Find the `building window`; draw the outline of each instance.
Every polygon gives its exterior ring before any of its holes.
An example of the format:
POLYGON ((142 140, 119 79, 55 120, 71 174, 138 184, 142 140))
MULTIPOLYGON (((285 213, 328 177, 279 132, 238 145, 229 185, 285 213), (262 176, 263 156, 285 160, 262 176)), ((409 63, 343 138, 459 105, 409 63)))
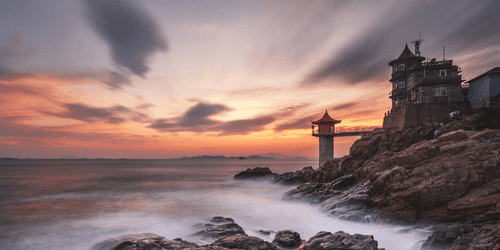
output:
POLYGON ((405 69, 405 65, 404 64, 400 64, 398 67, 398 71, 403 71, 405 69))
POLYGON ((413 83, 413 74, 411 75, 409 75, 407 79, 408 85, 414 84, 413 83))
POLYGON ((397 66, 394 66, 393 69, 393 73, 397 72, 397 66))
POLYGON ((399 81, 398 85, 398 89, 399 87, 400 89, 405 87, 405 84, 404 79, 403 81, 399 81))
POLYGON ((434 90, 434 96, 446 96, 446 87, 435 87, 434 90))
POLYGON ((440 70, 439 75, 441 77, 446 76, 446 70, 440 70))

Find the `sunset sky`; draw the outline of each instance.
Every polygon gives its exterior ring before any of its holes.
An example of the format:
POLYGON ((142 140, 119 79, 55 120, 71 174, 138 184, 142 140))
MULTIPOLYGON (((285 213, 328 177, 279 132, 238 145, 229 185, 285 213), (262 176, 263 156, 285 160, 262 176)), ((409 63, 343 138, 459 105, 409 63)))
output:
MULTIPOLYGON (((1 0, 0 5, 0 157, 56 158, 70 156, 93 158, 171 158, 186 156, 207 155, 246 156, 255 154, 276 153, 292 156, 318 157, 318 138, 311 136, 311 120, 318 120, 327 109, 333 118, 342 120, 340 127, 381 126, 384 114, 391 106, 388 94, 391 90, 389 61, 398 57, 407 42, 413 52, 411 41, 418 39, 419 33, 424 41, 420 47, 423 56, 441 60, 444 45, 447 57, 462 68, 464 79, 470 79, 500 64, 500 0, 435 1, 360 0, 346 1, 193 1, 45 0, 1 0)), ((346 155, 355 137, 335 138, 335 156, 346 155)))

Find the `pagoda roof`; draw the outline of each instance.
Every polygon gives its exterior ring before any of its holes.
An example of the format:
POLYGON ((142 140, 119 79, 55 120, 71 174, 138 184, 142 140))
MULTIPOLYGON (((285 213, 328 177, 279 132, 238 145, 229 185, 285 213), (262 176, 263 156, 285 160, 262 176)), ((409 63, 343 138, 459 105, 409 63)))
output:
POLYGON ((400 56, 399 55, 398 59, 411 57, 415 57, 415 56, 410 50, 407 45, 408 44, 406 44, 404 49, 400 56))
POLYGON ((342 121, 340 120, 336 120, 330 117, 328 113, 327 112, 326 110, 325 113, 323 116, 323 117, 316 121, 310 121, 314 124, 325 123, 339 123, 342 121))

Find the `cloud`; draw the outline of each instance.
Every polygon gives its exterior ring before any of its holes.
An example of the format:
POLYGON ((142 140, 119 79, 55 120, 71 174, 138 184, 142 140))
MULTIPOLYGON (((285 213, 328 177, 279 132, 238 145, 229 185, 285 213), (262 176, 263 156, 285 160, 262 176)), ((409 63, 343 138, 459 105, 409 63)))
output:
POLYGON ((38 91, 23 85, 19 84, 5 84, 1 82, 1 77, 0 80, 0 95, 11 94, 17 93, 21 93, 29 95, 35 95, 35 96, 40 94, 38 91))
POLYGON ((240 135, 244 135, 248 134, 252 132, 256 132, 264 130, 266 125, 270 124, 276 120, 276 117, 273 115, 268 115, 266 116, 262 116, 250 119, 243 119, 230 121, 222 123, 210 129, 210 130, 219 132, 219 136, 233 135, 237 134, 240 135))
POLYGON ((158 119, 151 123, 151 125, 145 127, 155 129, 160 132, 168 132, 168 128, 169 129, 177 127, 177 124, 173 122, 169 119, 158 119))
POLYGON ((179 125, 183 127, 189 127, 205 125, 211 125, 217 122, 208 118, 208 117, 218 114, 222 112, 231 110, 230 108, 224 105, 220 104, 211 104, 200 102, 186 111, 180 119, 179 125))
POLYGON ((274 2, 263 9, 257 25, 262 25, 262 27, 258 27, 259 32, 258 36, 251 37, 256 43, 255 49, 248 55, 247 60, 250 66, 259 72, 268 71, 275 73, 281 71, 295 71, 307 61, 316 50, 326 44, 331 35, 331 31, 339 24, 335 21, 339 14, 346 9, 350 4, 346 1, 286 1, 282 2, 274 2))
POLYGON ((210 119, 211 116, 232 110, 233 109, 222 104, 213 104, 200 102, 189 109, 182 115, 178 117, 169 119, 158 119, 152 122, 148 127, 156 130, 160 132, 181 132, 181 131, 202 133, 200 132, 217 132, 219 136, 239 134, 243 135, 258 131, 264 130, 266 125, 270 124, 275 121, 279 115, 277 114, 264 115, 253 118, 228 121, 222 121, 210 119))
POLYGON ((267 87, 263 87, 247 88, 234 90, 227 92, 230 95, 239 95, 237 96, 244 95, 253 95, 251 96, 262 94, 284 90, 280 87, 273 87, 265 86, 267 87))
POLYGON ((131 83, 129 79, 122 75, 116 72, 110 71, 108 73, 109 79, 103 82, 104 83, 109 86, 112 90, 115 90, 122 89, 123 86, 127 86, 132 84, 131 83))
POLYGON ((144 77, 149 69, 147 65, 147 60, 155 51, 166 51, 168 47, 167 43, 153 19, 143 10, 124 1, 120 0, 85 0, 87 6, 88 14, 94 29, 110 46, 113 60, 118 64, 125 67, 138 76, 144 77))
POLYGON ((312 125, 310 121, 317 120, 319 116, 318 115, 320 114, 315 114, 300 119, 295 121, 291 123, 287 123, 281 124, 275 127, 274 130, 276 132, 284 131, 285 130, 304 129, 308 129, 312 125))
POLYGON ((314 86, 333 83, 334 82, 349 85, 354 85, 364 82, 371 82, 375 83, 382 79, 386 79, 390 73, 390 69, 387 65, 391 60, 396 59, 403 50, 405 42, 417 39, 419 31, 426 40, 421 46, 422 56, 433 57, 440 54, 443 45, 452 45, 456 54, 467 53, 457 48, 478 49, 492 46, 491 39, 496 38, 499 30, 500 15, 497 14, 500 8, 497 1, 490 0, 488 4, 481 4, 471 7, 472 1, 453 2, 449 1, 400 2, 392 5, 392 9, 380 13, 378 18, 375 22, 343 48, 332 52, 330 56, 320 64, 313 68, 300 82, 299 86, 314 86), (483 37, 490 42, 482 42, 483 37))
MULTIPOLYGON (((459 41, 459 45, 462 49, 469 48, 474 48, 488 46, 492 44, 498 44, 498 36, 500 33, 500 4, 496 1, 490 1, 490 3, 478 2, 472 3, 473 4, 483 6, 475 15, 470 18, 460 27, 454 30, 444 37, 443 41, 452 45, 455 41, 459 41)), ((474 7, 478 8, 478 6, 470 6, 474 7)))
POLYGON ((334 106, 332 109, 334 111, 338 111, 351 108, 356 106, 359 104, 356 102, 348 102, 350 103, 346 103, 334 106))
POLYGON ((119 124, 129 120, 130 121, 145 123, 150 122, 151 120, 148 115, 140 112, 134 111, 126 107, 119 105, 107 108, 103 108, 91 107, 87 105, 79 103, 63 103, 62 107, 66 110, 60 113, 42 110, 36 110, 43 114, 50 115, 62 118, 66 118, 83 121, 88 123, 101 122, 112 124, 119 124))

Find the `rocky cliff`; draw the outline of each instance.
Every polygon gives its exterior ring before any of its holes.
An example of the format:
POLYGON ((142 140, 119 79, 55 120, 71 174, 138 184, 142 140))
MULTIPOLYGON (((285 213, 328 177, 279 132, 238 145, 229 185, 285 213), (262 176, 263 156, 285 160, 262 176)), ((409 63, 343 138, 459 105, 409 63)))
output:
POLYGON ((500 249, 500 121, 499 109, 491 109, 463 115, 454 114, 447 124, 428 124, 424 126, 397 130, 378 129, 358 140, 352 145, 349 155, 326 163, 318 169, 306 168, 294 173, 286 173, 274 177, 272 181, 285 184, 300 183, 301 185, 285 194, 284 200, 307 200, 314 203, 321 203, 324 211, 349 220, 369 220, 404 223, 432 223, 436 225, 435 232, 424 246, 424 249, 500 249))

